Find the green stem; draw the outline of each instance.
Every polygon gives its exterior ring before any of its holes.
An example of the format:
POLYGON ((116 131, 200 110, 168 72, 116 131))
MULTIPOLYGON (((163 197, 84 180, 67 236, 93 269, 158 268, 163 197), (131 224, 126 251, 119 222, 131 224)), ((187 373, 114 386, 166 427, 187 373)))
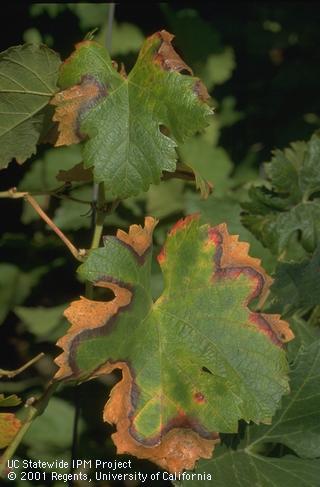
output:
POLYGON ((106 211, 105 210, 105 198, 104 183, 99 183, 98 193, 97 210, 96 215, 96 219, 93 236, 91 244, 90 249, 94 249, 99 247, 102 234, 106 211))
POLYGON ((47 406, 49 400, 59 386, 59 382, 51 382, 46 389, 42 395, 35 401, 33 405, 28 406, 28 412, 27 417, 22 426, 17 433, 13 440, 10 444, 6 449, 1 457, 0 464, 0 477, 4 476, 7 469, 7 464, 13 455, 27 432, 35 419, 43 413, 47 406))
MULTIPOLYGON (((105 204, 105 197, 104 184, 100 183, 98 187, 98 194, 97 207, 95 217, 95 222, 93 235, 90 247, 90 250, 94 249, 99 247, 102 234, 105 217, 106 212, 104 208, 105 204)), ((85 294, 87 298, 92 299, 93 297, 93 285, 90 281, 86 281, 86 285, 85 294)))
POLYGON ((41 352, 40 354, 39 354, 35 357, 19 368, 14 370, 10 370, 0 369, 0 378, 4 377, 4 376, 10 379, 21 373, 35 363, 45 355, 45 354, 41 352))

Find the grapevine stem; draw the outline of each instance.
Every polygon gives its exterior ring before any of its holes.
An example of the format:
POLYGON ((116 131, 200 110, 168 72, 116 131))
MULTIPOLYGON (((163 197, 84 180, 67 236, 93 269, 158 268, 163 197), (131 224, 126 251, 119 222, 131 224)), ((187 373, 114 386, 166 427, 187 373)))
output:
POLYGON ((39 398, 34 401, 32 405, 27 405, 28 411, 27 417, 26 419, 11 443, 6 449, 2 456, 0 460, 0 477, 4 477, 7 469, 7 464, 10 459, 14 454, 20 443, 25 435, 29 429, 34 420, 43 413, 46 408, 48 402, 51 397, 56 390, 59 385, 59 382, 50 382, 43 394, 39 398))
POLYGON ((25 364, 19 368, 14 370, 8 370, 0 369, 0 378, 5 377, 6 377, 10 379, 21 373, 35 363, 45 355, 44 353, 39 353, 38 355, 25 364))
POLYGON ((59 237, 63 241, 70 251, 75 258, 80 261, 84 260, 85 253, 85 249, 77 249, 72 243, 56 225, 48 216, 42 209, 35 199, 27 193, 24 198, 35 210, 39 215, 50 227, 59 237))
POLYGON ((67 188, 67 185, 63 185, 63 186, 53 190, 43 191, 38 191, 30 193, 30 192, 17 191, 16 188, 11 188, 8 190, 0 192, 0 198, 10 198, 15 199, 24 198, 27 193, 31 196, 50 196, 61 199, 65 199, 77 202, 82 204, 91 205, 92 201, 84 200, 65 194, 61 194, 62 190, 67 188))
POLYGON ((20 198, 24 198, 34 209, 39 215, 48 225, 59 237, 64 243, 70 251, 75 258, 80 261, 83 261, 86 253, 85 249, 77 249, 72 243, 65 235, 50 218, 43 210, 35 199, 27 192, 20 192, 14 187, 4 192, 0 192, 0 197, 6 197, 16 199, 20 198))

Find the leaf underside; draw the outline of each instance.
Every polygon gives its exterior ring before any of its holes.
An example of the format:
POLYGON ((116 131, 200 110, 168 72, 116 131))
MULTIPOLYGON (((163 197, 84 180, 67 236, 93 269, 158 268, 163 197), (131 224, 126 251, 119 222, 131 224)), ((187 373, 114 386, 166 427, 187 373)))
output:
POLYGON ((137 225, 130 226, 128 234, 119 229, 116 237, 105 237, 103 248, 91 251, 86 261, 79 269, 80 274, 98 287, 111 289, 116 297, 105 303, 82 298, 72 303, 64 313, 72 325, 67 335, 57 341, 63 352, 56 360, 59 367, 56 379, 85 380, 108 373, 117 368, 122 370, 122 379, 113 389, 104 411, 104 420, 117 425, 117 432, 112 436, 119 453, 129 452, 141 458, 148 458, 171 471, 180 471, 185 468, 192 468, 199 457, 210 457, 219 432, 237 432, 239 419, 269 424, 283 394, 288 392, 287 363, 282 343, 291 339, 293 335, 287 324, 277 315, 264 315, 252 311, 247 307, 252 299, 265 296, 271 281, 260 266, 260 261, 248 256, 248 244, 238 242, 238 236, 230 236, 224 224, 211 228, 207 225, 200 226, 198 215, 193 215, 177 223, 170 232, 166 243, 158 258, 164 276, 165 286, 164 292, 156 302, 152 301, 150 283, 152 253, 151 249, 152 233, 157 221, 147 216, 144 229, 137 225))
POLYGON ((198 78, 180 73, 180 71, 192 72, 171 46, 172 35, 164 30, 149 37, 143 45, 136 63, 128 77, 122 68, 119 73, 104 47, 93 41, 85 41, 76 45, 76 50, 62 65, 60 71, 59 84, 62 89, 51 101, 57 108, 53 119, 59 123, 59 135, 56 145, 73 144, 84 140, 83 159, 86 168, 92 167, 95 181, 104 183, 107 190, 113 197, 122 199, 148 189, 151 183, 159 183, 163 171, 173 172, 176 167, 176 143, 205 128, 208 124, 208 118, 213 112, 207 104, 208 94, 204 86, 198 78))

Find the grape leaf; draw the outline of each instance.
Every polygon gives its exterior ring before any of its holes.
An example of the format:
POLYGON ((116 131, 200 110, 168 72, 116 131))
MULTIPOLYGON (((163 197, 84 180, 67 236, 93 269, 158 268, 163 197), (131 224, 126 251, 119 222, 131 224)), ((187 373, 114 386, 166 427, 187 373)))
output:
MULTIPOLYGON (((20 420, 12 413, 4 413, 0 412, 0 448, 4 448, 10 444, 13 439, 20 428, 21 424, 20 420)), ((11 395, 6 397, 2 394, 0 394, 0 407, 11 407, 19 405, 21 403, 21 399, 15 395, 11 395)))
POLYGON ((159 183, 163 170, 174 172, 176 165, 176 142, 181 142, 191 135, 207 126, 209 115, 213 114, 206 102, 209 96, 204 86, 198 78, 180 73, 181 70, 192 72, 171 46, 172 35, 165 31, 160 31, 148 38, 142 46, 137 62, 128 76, 122 71, 118 73, 104 47, 93 41, 85 41, 76 45, 76 50, 61 66, 59 84, 63 90, 53 98, 52 102, 57 108, 53 119, 59 123, 59 135, 56 145, 70 145, 84 139, 83 160, 86 168, 93 166, 94 180, 104 182, 107 191, 116 198, 124 198, 147 190, 151 183, 159 183))
POLYGON ((48 104, 52 96, 57 90, 56 85, 58 78, 58 70, 60 63, 60 58, 55 52, 43 45, 39 46, 31 44, 27 44, 20 46, 12 47, 0 54, 0 109, 1 115, 0 138, 0 168, 5 168, 14 157, 18 163, 22 163, 36 152, 36 146, 40 137, 48 127, 48 111, 53 110, 48 104))
POLYGON ((295 360, 298 353, 301 347, 306 348, 314 342, 320 339, 320 327, 315 325, 312 320, 311 316, 308 321, 305 320, 296 314, 289 319, 290 326, 295 336, 295 339, 291 341, 288 345, 287 349, 288 359, 291 362, 295 360))
MULTIPOLYGON (((144 36, 142 32, 138 26, 130 23, 125 22, 121 23, 114 21, 112 31, 112 43, 110 53, 113 56, 117 55, 124 56, 130 53, 134 53, 139 51, 144 40, 144 36)), ((107 24, 105 23, 104 27, 100 31, 95 37, 95 40, 104 46, 107 33, 107 24)))
MULTIPOLYGON (((71 445, 74 410, 73 406, 66 401, 52 396, 43 414, 32 424, 32 428, 28 431, 23 440, 24 445, 28 446, 28 456, 35 459, 43 459, 53 457, 57 458, 66 451, 69 451, 71 445)), ((84 430, 84 423, 82 418, 80 418, 79 427, 79 434, 84 430)))
POLYGON ((174 213, 178 213, 182 211, 184 207, 184 197, 183 193, 184 185, 183 181, 179 180, 172 180, 158 185, 151 185, 147 194, 146 195, 146 204, 147 212, 157 218, 162 219, 174 213))
POLYGON ((45 266, 39 267, 28 273, 22 271, 15 265, 8 263, 0 263, 0 324, 2 324, 10 310, 16 305, 22 304, 31 292, 32 289, 38 282, 47 269, 45 266))
POLYGON ((223 52, 215 54, 210 54, 208 58, 201 74, 210 92, 214 86, 226 82, 232 75, 232 73, 236 66, 235 59, 234 50, 230 47, 226 47, 223 52))
POLYGON ((232 168, 232 163, 226 151, 221 147, 213 147, 212 144, 203 139, 203 137, 193 137, 179 147, 179 152, 185 164, 192 168, 195 174, 200 174, 203 179, 208 181, 213 184, 215 197, 221 195, 230 184, 228 178, 232 168))
POLYGON ((313 252, 320 241, 320 202, 319 198, 320 184, 320 133, 315 133, 308 143, 302 142, 296 142, 283 151, 275 150, 271 162, 265 166, 267 175, 273 189, 265 187, 253 187, 249 193, 251 200, 242 205, 247 212, 242 219, 245 226, 267 247, 275 254, 287 253, 291 244, 307 253, 313 252))
POLYGON ((19 405, 21 402, 21 400, 17 395, 13 394, 9 396, 6 397, 2 394, 0 394, 0 407, 11 407, 19 405))
POLYGON ((57 175, 65 170, 66 172, 72 168, 76 163, 80 163, 81 159, 80 150, 78 146, 71 147, 51 148, 45 151, 41 157, 34 160, 30 169, 24 176, 19 183, 19 190, 33 192, 49 190, 50 191, 54 190, 59 184, 57 180, 57 175))
POLYGON ((55 379, 86 380, 118 369, 122 369, 123 379, 114 387, 104 411, 104 420, 117 425, 117 432, 112 436, 119 453, 128 452, 142 458, 149 458, 171 472, 193 467, 198 457, 208 458, 217 439, 217 432, 236 432, 240 418, 250 421, 269 423, 282 395, 288 391, 286 356, 281 343, 294 337, 286 322, 281 321, 279 316, 254 313, 247 306, 253 298, 263 297, 268 290, 270 279, 260 266, 260 260, 247 256, 248 244, 238 242, 237 236, 230 236, 224 224, 211 228, 207 225, 200 226, 199 217, 194 215, 179 221, 172 229, 158 259, 164 275, 165 289, 159 299, 153 304, 150 287, 151 240, 156 221, 147 216, 144 228, 133 224, 127 233, 119 229, 115 237, 105 237, 103 248, 93 250, 79 270, 81 276, 99 287, 111 290, 115 296, 112 301, 100 302, 83 298, 72 303, 64 313, 72 325, 67 335, 57 342, 64 352, 55 360, 59 368, 55 379))
POLYGON ((271 295, 268 310, 272 312, 282 312, 282 314, 291 315, 295 312, 300 309, 307 311, 319 303, 320 287, 319 272, 320 274, 320 246, 318 246, 312 257, 301 262, 295 263, 280 262, 277 266, 273 284, 271 288, 271 295))
POLYGON ((63 318, 63 314, 64 305, 60 305, 48 308, 42 307, 28 307, 18 306, 14 308, 14 312, 22 321, 30 333, 32 333, 39 339, 51 341, 55 340, 64 333, 66 328, 65 325, 66 320, 63 318))
POLYGON ((12 413, 0 413, 0 448, 4 448, 9 445, 19 430, 21 426, 21 421, 12 413))
POLYGON ((239 235, 240 239, 249 243, 251 254, 260 258, 264 267, 268 272, 272 272, 274 269, 274 258, 268 249, 264 248, 260 242, 241 224, 241 208, 239 202, 234 198, 230 196, 218 197, 213 193, 208 199, 204 201, 199 199, 194 193, 188 192, 187 191, 185 199, 185 209, 186 213, 190 213, 199 212, 204 222, 208 222, 212 225, 217 225, 223 222, 228 222, 228 227, 231 232, 239 235))
MULTIPOLYGON (((273 419, 272 426, 249 426, 244 440, 240 442, 237 451, 225 446, 217 448, 215 457, 209 461, 200 461, 195 473, 213 473, 214 483, 217 487, 229 485, 245 487, 255 485, 266 487, 273 485, 277 487, 285 487, 289 485, 311 487, 319 486, 320 466, 319 461, 320 447, 320 339, 305 348, 301 348, 290 376, 291 393, 283 399, 282 407, 273 419), (287 454, 278 458, 263 455, 265 444, 279 443, 293 450, 298 456, 287 454)), ((193 480, 193 486, 211 486, 213 482, 193 480)), ((186 481, 176 485, 189 485, 186 481)))

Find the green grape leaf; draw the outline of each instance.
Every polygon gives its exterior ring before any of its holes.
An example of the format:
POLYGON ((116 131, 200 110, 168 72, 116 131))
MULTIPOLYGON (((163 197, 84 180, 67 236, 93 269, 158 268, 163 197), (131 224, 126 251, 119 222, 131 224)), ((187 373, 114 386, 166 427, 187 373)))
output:
POLYGON ((70 170, 76 163, 80 163, 81 157, 80 149, 77 145, 71 147, 51 148, 45 151, 41 158, 34 160, 30 168, 19 183, 19 191, 37 192, 49 190, 50 191, 55 190, 59 185, 57 178, 59 171, 61 172, 70 170))
POLYGON ((287 323, 281 321, 279 315, 258 314, 247 307, 253 298, 263 298, 267 292, 271 281, 260 265, 260 261, 247 255, 249 245, 238 241, 238 236, 230 236, 224 223, 215 227, 201 226, 197 215, 193 215, 177 222, 170 232, 164 247, 158 257, 164 277, 164 291, 155 303, 152 299, 150 279, 152 233, 157 221, 150 217, 146 217, 145 226, 132 225, 127 233, 119 229, 117 235, 105 237, 103 248, 93 250, 79 270, 81 276, 100 288, 106 288, 115 294, 112 301, 95 301, 83 298, 72 303, 64 313, 72 325, 67 335, 57 342, 64 352, 55 360, 59 368, 55 380, 84 380, 108 373, 117 368, 122 370, 122 380, 114 387, 104 411, 104 420, 117 425, 117 432, 112 436, 119 453, 128 452, 142 458, 149 458, 171 472, 193 467, 199 457, 209 458, 218 438, 216 432, 236 432, 240 418, 269 424, 283 394, 288 392, 286 355, 281 343, 291 340, 293 335, 287 323))
POLYGON ((69 145, 85 139, 83 145, 83 161, 86 168, 93 166, 94 181, 104 182, 107 191, 115 198, 125 198, 147 190, 151 183, 159 183, 163 170, 173 172, 176 167, 176 145, 208 125, 208 117, 213 113, 207 102, 209 96, 204 86, 198 78, 180 73, 180 71, 191 71, 174 50, 171 44, 173 36, 164 30, 151 36, 144 42, 135 65, 128 76, 122 68, 119 73, 104 47, 93 41, 85 41, 77 44, 75 52, 61 65, 59 80, 59 84, 62 89, 51 101, 57 108, 53 119, 59 123, 59 136, 55 145, 69 145))
POLYGON ((47 270, 45 266, 36 268, 32 271, 28 273, 23 272, 15 265, 8 263, 0 263, 0 324, 2 324, 10 310, 15 306, 23 303, 24 301, 30 294, 32 289, 38 282, 42 276, 47 270))
POLYGON ((17 395, 13 394, 9 396, 6 397, 2 394, 0 394, 0 407, 13 407, 18 405, 21 404, 22 401, 21 400, 17 395))
MULTIPOLYGON (((305 348, 301 348, 290 375, 290 382, 291 392, 289 396, 284 397, 282 406, 273 419, 272 426, 248 426, 245 437, 241 442, 236 450, 224 446, 216 449, 216 454, 212 460, 199 462, 195 474, 211 474, 217 487, 233 486, 246 487, 257 485, 264 487, 274 486, 279 487, 285 487, 289 485, 308 487, 315 487, 319 486, 320 466, 319 459, 320 449, 320 339, 305 348), (286 454, 279 458, 265 455, 266 446, 271 443, 278 443, 291 449, 297 456, 286 454)), ((192 485, 204 487, 211 486, 213 482, 194 478, 192 485)), ((189 486, 186 480, 175 485, 189 486)))
POLYGON ((89 203, 86 205, 78 201, 66 199, 62 201, 60 205, 55 212, 54 223, 62 230, 78 230, 81 228, 90 228, 92 219, 92 210, 90 205, 90 201, 92 197, 92 187, 86 186, 77 188, 70 193, 71 197, 77 200, 87 201, 89 203))
MULTIPOLYGON (((144 40, 144 36, 142 32, 139 27, 133 24, 125 22, 120 24, 114 20, 112 30, 112 40, 110 54, 113 56, 124 56, 139 51, 144 40)), ((95 41, 99 42, 100 44, 104 45, 107 34, 108 27, 106 22, 104 26, 100 31, 95 37, 95 41)))
POLYGON ((28 307, 18 306, 13 309, 15 313, 25 325, 29 332, 33 333, 35 335, 40 339, 44 340, 55 340, 64 333, 66 328, 65 324, 65 320, 63 316, 64 305, 60 305, 48 308, 42 307, 28 307))
POLYGON ((239 235, 240 239, 249 243, 251 255, 260 258, 265 269, 269 272, 273 272, 275 264, 274 256, 263 246, 241 222, 241 210, 240 203, 234 198, 230 196, 217 197, 214 193, 205 201, 199 199, 195 193, 187 192, 185 198, 185 210, 186 214, 199 212, 203 221, 208 222, 212 225, 217 225, 224 222, 228 222, 229 231, 235 234, 239 235))
POLYGON ((22 163, 36 152, 36 146, 40 138, 49 128, 48 114, 53 109, 47 104, 57 90, 58 70, 60 63, 60 58, 55 52, 43 45, 26 44, 21 46, 12 47, 0 54, 0 109, 1 115, 0 138, 0 168, 5 168, 14 157, 18 163, 22 163))
POLYGON ((271 294, 268 311, 273 312, 280 312, 286 315, 291 315, 295 312, 300 309, 307 311, 311 308, 319 304, 320 288, 320 246, 318 246, 311 259, 307 259, 302 262, 296 263, 292 263, 280 262, 277 266, 273 284, 271 288, 271 294))
MULTIPOLYGON (((34 160, 30 169, 24 176, 19 183, 19 190, 33 192, 49 191, 56 190, 59 185, 57 180, 60 173, 68 173, 76 163, 80 163, 81 159, 80 146, 75 146, 55 148, 51 148, 45 151, 41 158, 34 160)), ((23 203, 23 211, 21 219, 24 224, 28 224, 32 222, 40 219, 39 214, 32 208, 30 204, 25 201, 23 203)), ((35 199, 41 207, 46 211, 50 201, 49 195, 38 195, 35 199)), ((78 219, 80 218, 78 213, 78 219)))
POLYGON ((151 185, 147 194, 146 195, 146 204, 147 212, 157 218, 162 219, 174 213, 181 213, 184 207, 184 197, 183 193, 184 185, 183 181, 179 180, 170 180, 159 185, 151 185))
POLYGON ((232 163, 226 151, 221 147, 214 147, 208 142, 201 137, 194 137, 179 146, 179 153, 184 163, 191 167, 196 174, 199 173, 201 177, 209 182, 213 184, 215 197, 221 195, 230 184, 229 175, 232 169, 232 163))
MULTIPOLYGON (((35 460, 50 461, 60 458, 67 460, 69 458, 73 432, 74 410, 74 406, 59 398, 52 397, 49 402, 43 414, 35 420, 23 439, 23 443, 26 448, 28 457, 35 460)), ((83 433, 84 427, 83 418, 79 417, 79 434, 83 433)), ((50 470, 48 465, 44 468, 50 470)))
POLYGON ((203 69, 202 73, 202 77, 206 84, 210 91, 215 85, 224 83, 231 77, 232 73, 236 66, 234 52, 231 47, 227 47, 220 53, 214 54, 210 54, 203 69))
POLYGON ((242 220, 245 226, 267 247, 274 253, 288 257, 290 251, 300 255, 313 252, 320 241, 320 201, 319 197, 320 185, 320 133, 315 133, 308 143, 302 142, 296 142, 283 151, 275 150, 271 162, 265 165, 266 171, 269 181, 269 187, 252 187, 249 193, 250 201, 242 204, 246 212, 242 220))
MULTIPOLYGON (((61 452, 69 448, 72 440, 72 429, 74 414, 74 409, 72 405, 65 401, 56 397, 52 397, 49 402, 44 412, 32 425, 30 429, 23 439, 23 443, 40 454, 53 453, 61 452)), ((80 433, 83 429, 83 420, 80 418, 80 433)), ((34 455, 29 455, 33 458, 41 458, 34 455)))
POLYGON ((288 357, 289 361, 294 361, 298 353, 302 347, 306 348, 314 342, 320 340, 320 327, 316 325, 312 322, 312 317, 307 321, 302 318, 297 314, 289 318, 289 322, 292 330, 296 338, 290 342, 287 347, 288 357))

